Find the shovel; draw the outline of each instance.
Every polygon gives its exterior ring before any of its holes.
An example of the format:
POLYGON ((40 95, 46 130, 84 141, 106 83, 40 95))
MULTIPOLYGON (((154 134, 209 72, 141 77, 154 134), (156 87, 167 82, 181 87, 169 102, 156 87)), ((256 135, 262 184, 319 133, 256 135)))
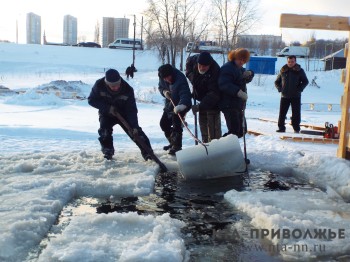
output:
MULTIPOLYGON (((159 159, 154 153, 153 151, 145 142, 139 135, 133 135, 133 140, 137 141, 144 150, 151 156, 152 160, 153 160, 159 165, 161 173, 162 172, 167 172, 167 168, 166 167, 159 159)), ((133 134, 133 131, 131 127, 125 119, 123 118, 119 112, 115 111, 113 114, 126 128, 128 130, 129 134, 133 134)))

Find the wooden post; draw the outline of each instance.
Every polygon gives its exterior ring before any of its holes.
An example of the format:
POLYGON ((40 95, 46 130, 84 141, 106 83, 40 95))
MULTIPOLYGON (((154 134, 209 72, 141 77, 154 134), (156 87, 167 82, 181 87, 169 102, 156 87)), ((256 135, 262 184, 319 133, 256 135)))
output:
MULTIPOLYGON (((314 15, 281 14, 280 27, 289 28, 317 29, 323 30, 350 31, 350 17, 338 17, 314 15)), ((339 145, 338 148, 337 156, 341 158, 350 159, 350 90, 350 55, 348 49, 344 49, 344 54, 347 58, 346 67, 346 71, 344 89, 344 93, 341 99, 341 105, 342 111, 340 127, 339 145)), ((349 34, 349 42, 350 40, 350 32, 349 34)))
MULTIPOLYGON (((347 54, 343 53, 345 54, 347 58, 346 67, 346 72, 344 88, 344 93, 341 99, 341 104, 342 112, 341 123, 340 138, 337 156, 343 158, 350 159, 350 121, 349 119, 350 115, 349 110, 350 112, 350 62, 349 49, 347 49, 347 54)), ((350 33, 349 35, 349 40, 350 38, 350 33)))

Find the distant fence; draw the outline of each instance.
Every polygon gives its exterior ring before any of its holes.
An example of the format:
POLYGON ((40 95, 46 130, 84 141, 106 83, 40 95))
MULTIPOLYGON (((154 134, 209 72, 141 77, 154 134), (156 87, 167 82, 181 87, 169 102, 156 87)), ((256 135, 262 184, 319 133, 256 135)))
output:
POLYGON ((302 108, 303 110, 312 111, 324 112, 326 111, 341 112, 341 108, 340 104, 322 103, 302 103, 302 108))

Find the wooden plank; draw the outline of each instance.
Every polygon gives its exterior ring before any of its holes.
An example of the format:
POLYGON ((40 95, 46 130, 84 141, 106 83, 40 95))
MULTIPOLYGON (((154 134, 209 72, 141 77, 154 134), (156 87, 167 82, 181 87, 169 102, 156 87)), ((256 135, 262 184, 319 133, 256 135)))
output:
POLYGON ((310 15, 285 14, 284 14, 281 14, 280 21, 280 27, 285 28, 295 28, 312 29, 329 30, 346 31, 350 31, 349 17, 332 16, 310 15))
MULTIPOLYGON (((349 49, 347 49, 347 58, 346 67, 347 73, 345 78, 344 93, 342 97, 342 101, 341 106, 342 104, 341 126, 339 133, 339 145, 337 153, 337 156, 341 158, 346 158, 347 154, 347 145, 350 138, 349 136, 350 130, 350 122, 349 118, 350 116, 349 112, 350 108, 350 60, 349 49)), ((350 33, 349 36, 350 38, 350 33)))
POLYGON ((295 142, 306 142, 313 143, 330 144, 338 144, 340 140, 336 139, 318 138, 306 137, 288 136, 281 136, 280 139, 295 142))
POLYGON ((247 130, 247 133, 253 135, 258 136, 263 135, 267 135, 265 134, 257 131, 251 130, 247 130))
MULTIPOLYGON (((302 127, 309 128, 313 130, 325 131, 325 126, 320 126, 312 124, 307 124, 301 123, 300 126, 302 127)), ((258 118, 258 120, 266 122, 277 123, 279 122, 276 120, 265 118, 258 118)), ((290 125, 292 124, 290 123, 285 123, 290 125)))

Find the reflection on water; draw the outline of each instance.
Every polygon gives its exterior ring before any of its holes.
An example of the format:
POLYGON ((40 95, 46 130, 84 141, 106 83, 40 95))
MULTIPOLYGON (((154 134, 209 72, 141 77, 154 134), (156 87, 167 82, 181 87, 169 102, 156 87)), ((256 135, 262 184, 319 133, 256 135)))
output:
POLYGON ((228 203, 223 197, 226 192, 233 189, 240 191, 259 190, 263 191, 299 189, 314 190, 310 185, 297 180, 292 176, 274 174, 270 171, 256 170, 251 170, 249 184, 247 177, 237 176, 206 180, 190 181, 184 180, 179 174, 170 172, 157 175, 155 182, 154 192, 150 195, 139 197, 132 196, 118 199, 99 199, 91 197, 84 197, 76 199, 71 203, 63 208, 56 225, 52 227, 51 231, 38 248, 31 253, 30 257, 34 260, 45 247, 50 238, 62 232, 74 216, 91 213, 130 212, 136 212, 141 215, 146 214, 159 215, 165 213, 169 213, 171 217, 183 221, 187 224, 182 230, 182 237, 190 254, 189 261, 197 262, 216 261, 279 261, 277 252, 260 248, 264 244, 248 237, 251 227, 250 223, 251 219, 228 203))
POLYGON ((245 230, 249 231, 249 223, 250 219, 230 205, 224 198, 224 194, 228 191, 234 189, 238 191, 247 190, 245 181, 241 176, 229 177, 208 180, 188 181, 184 180, 181 176, 176 173, 162 173, 156 177, 154 193, 150 195, 136 198, 123 198, 118 203, 109 201, 100 204, 97 208, 97 213, 120 212, 134 211, 140 214, 156 214, 169 213, 171 217, 185 222, 186 226, 182 228, 183 238, 187 248, 190 252, 189 261, 263 261, 262 258, 266 261, 278 261, 264 251, 252 248, 253 245, 260 245, 249 238, 249 240, 242 239, 237 233, 237 229, 241 232, 245 230), (235 226, 239 222, 239 229, 235 226))

